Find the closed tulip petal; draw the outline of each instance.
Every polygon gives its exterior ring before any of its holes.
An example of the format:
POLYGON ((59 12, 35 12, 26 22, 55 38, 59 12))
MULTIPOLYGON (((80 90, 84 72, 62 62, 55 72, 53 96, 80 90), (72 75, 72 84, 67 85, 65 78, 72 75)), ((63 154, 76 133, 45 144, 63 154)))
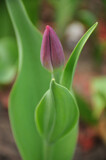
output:
POLYGON ((45 30, 44 32, 41 48, 41 62, 43 66, 47 69, 51 71, 54 69, 59 67, 64 64, 64 60, 65 60, 62 46, 55 32, 51 27, 47 25, 45 30))

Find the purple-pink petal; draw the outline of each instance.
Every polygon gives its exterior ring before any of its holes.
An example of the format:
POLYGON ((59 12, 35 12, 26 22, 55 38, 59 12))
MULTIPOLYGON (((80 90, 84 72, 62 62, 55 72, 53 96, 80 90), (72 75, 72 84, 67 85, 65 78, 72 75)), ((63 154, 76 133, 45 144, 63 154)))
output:
POLYGON ((64 60, 65 60, 62 46, 55 32, 51 27, 47 25, 45 30, 44 32, 41 48, 41 62, 44 67, 52 71, 54 69, 59 67, 64 64, 64 60))

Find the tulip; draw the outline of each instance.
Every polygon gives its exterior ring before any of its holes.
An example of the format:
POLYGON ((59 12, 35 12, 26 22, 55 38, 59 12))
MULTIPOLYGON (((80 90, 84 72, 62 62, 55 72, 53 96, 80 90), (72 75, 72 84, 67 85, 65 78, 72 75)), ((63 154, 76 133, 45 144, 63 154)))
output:
POLYGON ((55 32, 49 25, 47 25, 45 30, 44 32, 41 48, 41 62, 44 67, 49 70, 52 71, 57 68, 58 68, 62 65, 64 64, 65 59, 62 46, 60 41, 55 32))

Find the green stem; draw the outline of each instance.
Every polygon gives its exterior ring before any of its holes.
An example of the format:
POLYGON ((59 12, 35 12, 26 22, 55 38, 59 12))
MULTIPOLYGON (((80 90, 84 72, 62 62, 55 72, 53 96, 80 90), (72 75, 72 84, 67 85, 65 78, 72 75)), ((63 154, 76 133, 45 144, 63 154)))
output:
POLYGON ((53 71, 51 75, 53 80, 54 78, 55 80, 55 76, 53 71))
POLYGON ((50 144, 46 141, 44 141, 44 160, 51 160, 51 156, 52 157, 51 155, 52 153, 52 145, 50 144))

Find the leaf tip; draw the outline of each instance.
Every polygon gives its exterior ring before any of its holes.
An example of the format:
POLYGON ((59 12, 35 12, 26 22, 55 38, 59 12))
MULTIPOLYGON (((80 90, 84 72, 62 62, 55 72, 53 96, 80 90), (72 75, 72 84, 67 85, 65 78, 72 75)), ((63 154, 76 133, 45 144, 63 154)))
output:
POLYGON ((96 22, 95 25, 96 27, 98 24, 98 22, 96 22))

